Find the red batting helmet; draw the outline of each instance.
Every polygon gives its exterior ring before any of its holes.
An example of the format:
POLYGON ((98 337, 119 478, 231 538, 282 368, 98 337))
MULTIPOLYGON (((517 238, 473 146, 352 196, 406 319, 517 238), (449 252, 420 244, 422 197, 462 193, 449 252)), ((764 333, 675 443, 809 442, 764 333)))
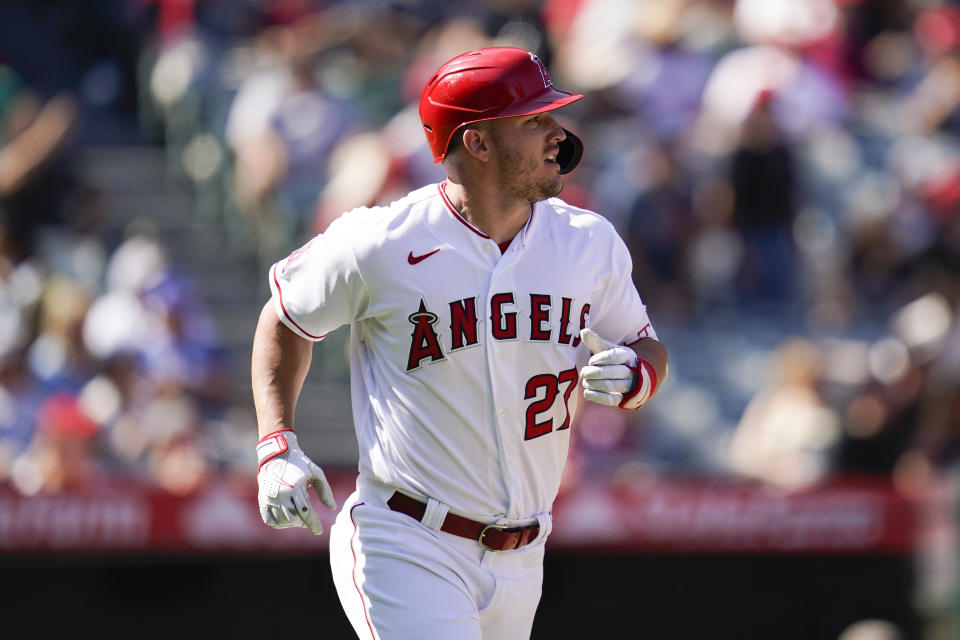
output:
MULTIPOLYGON (((546 112, 569 104, 585 96, 555 90, 546 67, 534 53, 524 49, 509 47, 492 47, 464 53, 443 64, 426 84, 420 98, 419 112, 422 124, 435 161, 440 162, 445 158, 453 134, 465 125, 481 121, 546 112)), ((582 144, 577 136, 564 129, 567 137, 561 143, 557 160, 561 167, 560 174, 569 173, 579 162, 582 152, 582 144)))

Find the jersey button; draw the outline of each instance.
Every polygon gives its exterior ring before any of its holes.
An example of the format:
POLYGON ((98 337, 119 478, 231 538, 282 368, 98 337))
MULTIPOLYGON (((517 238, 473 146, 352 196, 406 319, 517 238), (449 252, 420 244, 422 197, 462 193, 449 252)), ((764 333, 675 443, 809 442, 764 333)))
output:
POLYGON ((506 413, 506 409, 502 408, 501 407, 498 411, 498 415, 500 416, 504 416, 506 413))

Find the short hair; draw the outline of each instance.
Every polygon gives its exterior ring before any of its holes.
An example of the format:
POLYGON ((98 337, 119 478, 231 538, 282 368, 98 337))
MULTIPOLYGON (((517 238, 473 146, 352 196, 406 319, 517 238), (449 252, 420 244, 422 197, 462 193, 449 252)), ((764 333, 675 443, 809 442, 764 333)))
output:
POLYGON ((455 154, 464 147, 462 139, 463 133, 467 127, 463 126, 454 131, 449 141, 445 156, 448 157, 455 154))
POLYGON ((464 148, 463 139, 463 133, 469 128, 482 130, 489 135, 493 130, 493 126, 496 120, 484 120, 464 125, 455 130, 451 136, 445 155, 448 157, 457 153, 464 148))

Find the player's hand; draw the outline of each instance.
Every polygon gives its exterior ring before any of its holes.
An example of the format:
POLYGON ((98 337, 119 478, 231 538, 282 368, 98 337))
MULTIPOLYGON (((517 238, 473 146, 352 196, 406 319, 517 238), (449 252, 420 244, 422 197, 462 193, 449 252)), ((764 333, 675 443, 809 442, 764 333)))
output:
POLYGON ((323 504, 333 511, 337 505, 323 471, 299 449, 295 431, 282 429, 266 435, 257 444, 259 468, 258 477, 258 499, 262 520, 268 525, 275 528, 307 527, 313 535, 321 535, 324 530, 322 524, 310 502, 307 487, 313 487, 323 504))
POLYGON ((585 398, 590 401, 604 405, 633 410, 638 409, 649 399, 655 386, 656 375, 651 365, 638 357, 632 349, 606 340, 589 328, 585 328, 580 331, 581 340, 593 354, 580 372, 585 398))

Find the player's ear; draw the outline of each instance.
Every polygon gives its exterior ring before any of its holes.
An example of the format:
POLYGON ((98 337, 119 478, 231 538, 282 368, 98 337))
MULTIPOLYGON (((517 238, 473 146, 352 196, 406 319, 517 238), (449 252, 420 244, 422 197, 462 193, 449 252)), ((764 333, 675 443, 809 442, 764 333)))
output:
POLYGON ((463 131, 461 140, 464 148, 468 154, 480 160, 485 161, 489 154, 489 134, 484 128, 478 127, 467 127, 463 131))

